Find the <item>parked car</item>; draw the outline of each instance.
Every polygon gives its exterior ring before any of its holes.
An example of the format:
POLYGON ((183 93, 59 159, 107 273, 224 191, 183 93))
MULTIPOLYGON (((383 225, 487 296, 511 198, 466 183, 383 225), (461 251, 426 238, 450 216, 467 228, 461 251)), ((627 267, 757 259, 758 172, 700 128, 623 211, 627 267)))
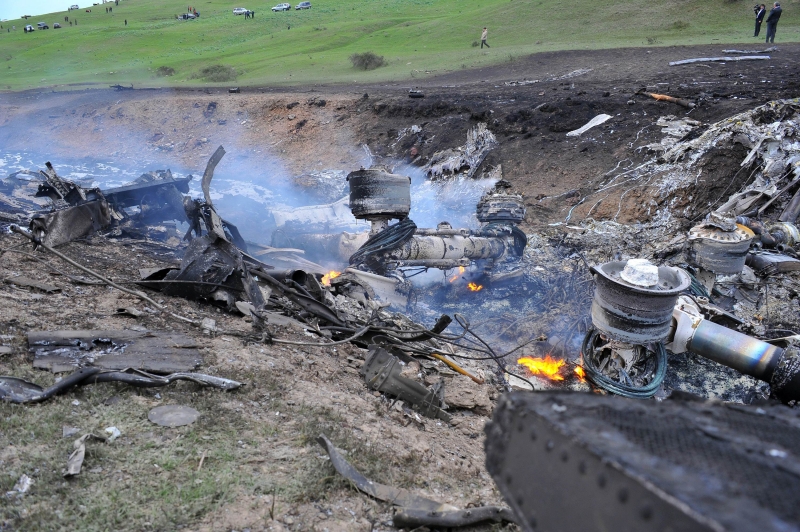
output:
POLYGON ((74 4, 75 5, 71 5, 69 9, 72 10, 76 10, 80 9, 78 5, 74 4))
POLYGON ((61 27, 60 23, 54 23, 53 25, 53 29, 57 29, 61 28, 61 27))
POLYGON ((196 15, 192 13, 185 13, 180 16, 180 19, 187 20, 193 20, 199 16, 199 13, 196 17, 196 15))
POLYGON ((283 11, 287 11, 291 10, 291 4, 287 3, 281 3, 272 8, 273 13, 274 12, 283 11))
POLYGON ((38 29, 44 30, 45 29, 49 29, 49 26, 44 22, 38 22, 37 25, 38 29))
POLYGON ((303 1, 298 4, 295 8, 296 10, 305 9, 310 9, 311 7, 311 2, 309 1, 303 1))
POLYGON ((25 26, 24 29, 25 32, 32 32, 36 29, 31 25, 29 24, 25 26))
POLYGON ((243 15, 248 11, 246 8, 238 7, 233 9, 233 14, 236 15, 243 15))

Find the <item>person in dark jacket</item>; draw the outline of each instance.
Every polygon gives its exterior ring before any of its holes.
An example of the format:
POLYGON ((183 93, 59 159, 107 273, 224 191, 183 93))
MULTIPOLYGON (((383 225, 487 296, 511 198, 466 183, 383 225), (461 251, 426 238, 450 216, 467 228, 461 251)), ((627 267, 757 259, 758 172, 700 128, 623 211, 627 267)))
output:
POLYGON ((775 2, 773 7, 770 12, 766 20, 767 26, 766 43, 774 43, 774 40, 779 19, 782 13, 782 10, 779 3, 775 2))
POLYGON ((766 13, 766 8, 765 4, 760 4, 755 11, 755 17, 756 15, 755 23, 755 27, 754 38, 759 36, 761 26, 766 13))

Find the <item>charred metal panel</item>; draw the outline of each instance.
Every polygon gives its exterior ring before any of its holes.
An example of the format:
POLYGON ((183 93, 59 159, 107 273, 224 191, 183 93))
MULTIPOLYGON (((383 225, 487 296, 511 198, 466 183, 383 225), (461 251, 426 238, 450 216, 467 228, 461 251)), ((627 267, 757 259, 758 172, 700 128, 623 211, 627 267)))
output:
POLYGON ((99 199, 44 215, 35 215, 30 223, 30 228, 41 241, 48 246, 55 247, 73 240, 87 236, 109 225, 111 221, 109 206, 105 200, 99 199))
POLYGON ((526 531, 702 531, 763 532, 800 530, 800 457, 796 449, 800 436, 800 412, 783 406, 750 407, 692 400, 643 401, 592 394, 553 392, 520 392, 503 395, 486 430, 487 468, 526 531))

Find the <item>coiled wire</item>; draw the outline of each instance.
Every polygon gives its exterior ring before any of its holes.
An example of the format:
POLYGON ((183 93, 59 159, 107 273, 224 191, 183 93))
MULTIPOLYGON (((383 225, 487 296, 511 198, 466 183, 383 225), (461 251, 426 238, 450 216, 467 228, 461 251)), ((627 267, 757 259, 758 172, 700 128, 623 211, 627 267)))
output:
POLYGON ((394 225, 390 226, 369 238, 348 260, 351 265, 356 266, 368 260, 371 256, 398 248, 413 236, 417 228, 416 224, 411 219, 407 218, 394 225))
POLYGON ((652 379, 649 383, 641 387, 625 384, 612 379, 603 374, 598 368, 598 362, 595 358, 595 345, 600 332, 592 327, 586 334, 582 345, 583 365, 586 374, 586 378, 599 387, 612 393, 630 398, 649 398, 653 396, 661 385, 665 377, 667 368, 667 355, 666 350, 662 342, 655 343, 655 366, 652 379))

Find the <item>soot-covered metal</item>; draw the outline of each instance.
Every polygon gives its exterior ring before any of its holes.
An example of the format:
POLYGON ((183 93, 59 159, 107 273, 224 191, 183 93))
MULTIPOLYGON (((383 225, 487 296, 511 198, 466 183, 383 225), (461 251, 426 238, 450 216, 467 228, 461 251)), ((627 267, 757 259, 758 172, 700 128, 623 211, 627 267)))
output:
POLYGON ((797 530, 800 514, 797 495, 800 491, 800 461, 795 451, 800 437, 800 413, 784 406, 754 406, 732 405, 678 397, 660 403, 589 394, 544 392, 534 394, 517 392, 503 396, 486 431, 487 468, 518 517, 518 522, 525 531, 544 530, 708 531, 760 532, 797 530))

